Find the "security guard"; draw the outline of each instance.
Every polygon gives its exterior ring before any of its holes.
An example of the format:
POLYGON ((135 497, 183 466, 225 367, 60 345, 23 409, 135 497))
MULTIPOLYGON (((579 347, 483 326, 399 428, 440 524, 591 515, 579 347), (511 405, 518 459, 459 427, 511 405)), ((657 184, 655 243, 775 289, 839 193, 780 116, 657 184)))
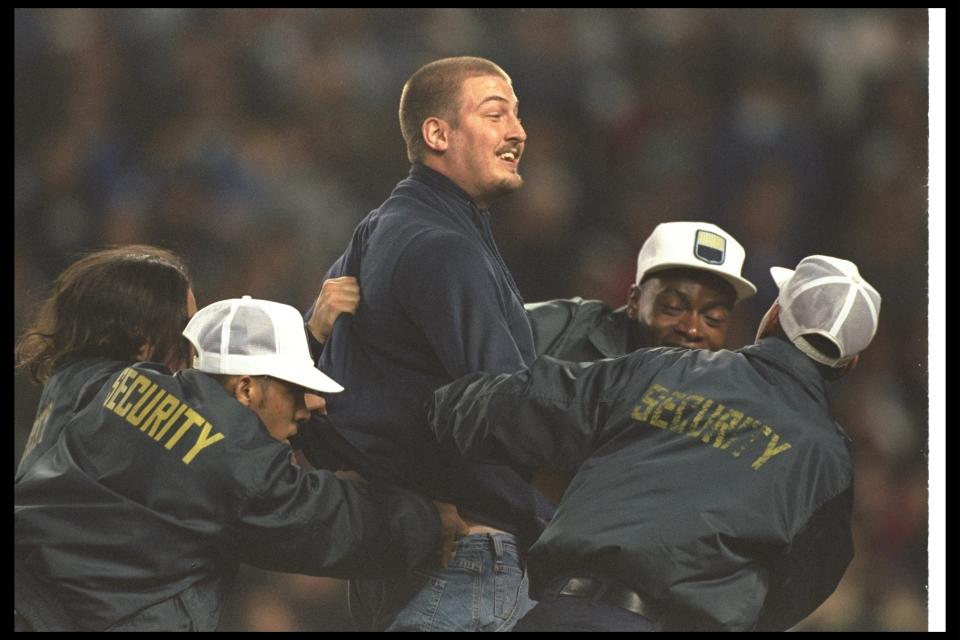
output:
POLYGON ((343 577, 400 573, 427 560, 441 539, 452 538, 459 526, 453 509, 402 491, 343 480, 325 472, 307 472, 292 463, 288 439, 323 398, 305 394, 338 392, 343 388, 312 366, 299 312, 287 305, 251 299, 220 301, 196 313, 183 332, 196 349, 195 369, 169 373, 185 365, 179 343, 166 341, 168 330, 197 310, 184 268, 171 253, 138 245, 89 255, 66 270, 35 328, 21 344, 20 355, 40 373, 50 369, 32 435, 15 480, 15 627, 38 630, 215 630, 224 594, 241 561, 264 569, 343 577), (94 304, 119 292, 130 297, 107 308, 94 304), (160 362, 132 364, 135 357, 155 358, 160 362), (118 329, 116 323, 129 323, 129 336, 118 329))
MULTIPOLYGON (((534 335, 535 353, 573 361, 588 361, 625 355, 640 348, 664 346, 716 350, 724 348, 735 304, 756 294, 756 287, 740 275, 746 254, 741 244, 723 229, 710 223, 682 221, 658 224, 638 253, 636 277, 628 292, 626 305, 612 311, 604 301, 578 298, 554 300, 524 305, 534 335)), ((555 503, 559 502, 573 477, 571 473, 549 468, 536 470, 530 482, 555 503)))
POLYGON ((540 601, 515 630, 786 630, 808 615, 832 593, 851 559, 852 472, 846 436, 828 413, 824 382, 848 372, 875 335, 881 298, 849 261, 813 255, 801 261, 796 270, 771 269, 780 294, 760 325, 757 344, 731 352, 656 348, 609 360, 577 364, 541 357, 531 369, 515 374, 467 376, 437 391, 429 420, 440 442, 453 442, 467 456, 531 466, 556 466, 578 471, 554 518, 530 552, 531 596, 540 601))
POLYGON ((659 224, 644 243, 638 255, 636 280, 629 289, 626 305, 613 311, 602 301, 577 298, 531 303, 525 306, 533 331, 536 354, 574 361, 586 361, 621 356, 642 347, 673 346, 715 350, 723 348, 735 304, 756 294, 756 287, 740 275, 746 254, 739 242, 720 227, 709 223, 684 221, 659 224))

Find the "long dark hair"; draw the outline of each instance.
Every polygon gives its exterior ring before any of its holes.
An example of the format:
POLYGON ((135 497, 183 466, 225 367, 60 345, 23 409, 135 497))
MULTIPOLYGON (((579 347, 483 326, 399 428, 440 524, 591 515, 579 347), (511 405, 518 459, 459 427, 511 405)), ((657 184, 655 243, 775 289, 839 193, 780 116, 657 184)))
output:
POLYGON ((52 372, 73 361, 87 357, 103 357, 128 361, 134 361, 142 346, 148 343, 154 346, 153 359, 162 362, 189 357, 189 347, 181 332, 187 321, 187 296, 191 286, 189 275, 181 259, 171 252, 148 245, 127 245, 108 248, 85 255, 69 266, 55 281, 52 292, 40 307, 33 322, 16 344, 17 366, 25 367, 35 382, 43 384, 52 372))

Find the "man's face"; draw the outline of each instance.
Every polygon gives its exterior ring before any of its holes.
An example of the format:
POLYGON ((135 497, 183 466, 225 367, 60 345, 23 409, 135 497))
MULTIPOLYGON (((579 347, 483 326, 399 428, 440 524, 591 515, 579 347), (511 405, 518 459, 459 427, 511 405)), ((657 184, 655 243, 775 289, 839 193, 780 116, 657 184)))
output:
MULTIPOLYGON (((307 419, 310 414, 307 406, 304 389, 297 385, 271 376, 257 376, 254 381, 256 397, 251 397, 250 407, 259 417, 272 437, 289 444, 289 438, 297 433, 298 423, 307 419)), ((312 394, 308 394, 312 407, 319 398, 312 394)))
POLYGON ((704 271, 692 269, 672 269, 658 272, 647 278, 639 287, 635 285, 631 288, 627 309, 628 317, 637 322, 642 346, 647 347, 667 346, 700 349, 718 350, 724 346, 736 297, 732 286, 720 277, 704 271))
POLYGON ((457 125, 450 130, 449 144, 444 155, 447 176, 467 192, 479 207, 486 208, 491 200, 500 195, 519 188, 524 181, 518 172, 519 161, 524 149, 526 135, 518 116, 518 100, 510 84, 499 75, 469 77, 462 84, 457 125))

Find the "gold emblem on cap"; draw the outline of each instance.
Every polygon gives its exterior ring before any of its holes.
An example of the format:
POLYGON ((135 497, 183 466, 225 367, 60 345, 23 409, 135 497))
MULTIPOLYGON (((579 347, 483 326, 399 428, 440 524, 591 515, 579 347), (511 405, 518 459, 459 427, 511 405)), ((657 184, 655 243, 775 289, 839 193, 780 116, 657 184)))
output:
POLYGON ((695 243, 695 256, 702 261, 712 264, 722 264, 725 259, 725 255, 726 239, 722 236, 713 232, 705 230, 698 230, 695 243))

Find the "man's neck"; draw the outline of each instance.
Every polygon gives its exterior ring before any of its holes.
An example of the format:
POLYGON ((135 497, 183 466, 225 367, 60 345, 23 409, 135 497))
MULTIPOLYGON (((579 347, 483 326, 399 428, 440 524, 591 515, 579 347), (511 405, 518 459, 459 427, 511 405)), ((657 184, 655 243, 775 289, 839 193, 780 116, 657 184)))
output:
POLYGON ((446 178, 454 185, 472 202, 480 209, 488 209, 487 202, 481 202, 467 191, 457 180, 452 177, 450 169, 442 159, 433 156, 429 156, 420 161, 423 166, 446 178))
POLYGON ((416 162, 412 167, 411 172, 414 177, 418 175, 424 180, 431 184, 453 191, 466 200, 474 204, 474 201, 470 195, 451 178, 441 170, 424 162, 416 162))
POLYGON ((634 351, 638 349, 650 346, 650 345, 644 343, 644 337, 641 332, 639 324, 636 319, 631 318, 627 315, 627 345, 630 352, 634 351))

